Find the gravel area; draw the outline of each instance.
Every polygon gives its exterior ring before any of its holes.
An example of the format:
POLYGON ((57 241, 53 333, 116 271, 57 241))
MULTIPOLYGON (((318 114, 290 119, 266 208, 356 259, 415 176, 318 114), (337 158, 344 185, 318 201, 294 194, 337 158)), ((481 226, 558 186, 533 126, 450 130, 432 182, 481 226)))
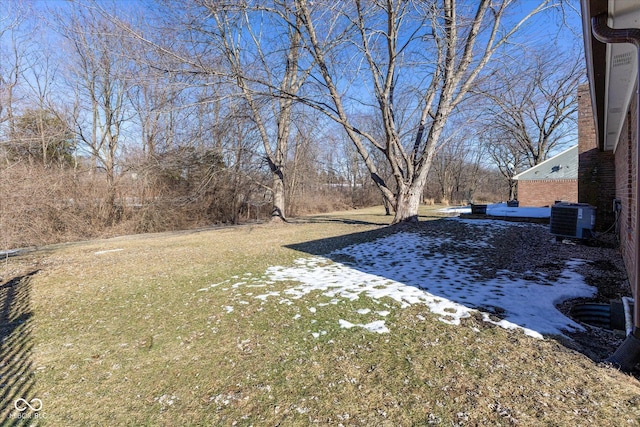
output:
POLYGON ((556 337, 565 346, 584 354, 595 361, 600 361, 610 355, 622 342, 624 337, 621 333, 589 325, 571 317, 571 309, 576 303, 593 302, 608 302, 630 295, 630 289, 626 276, 624 265, 613 235, 602 235, 596 240, 583 241, 566 239, 559 241, 549 233, 548 226, 530 223, 472 219, 427 221, 412 225, 400 225, 427 236, 450 237, 456 239, 465 240, 482 238, 490 244, 485 247, 467 247, 462 249, 465 253, 460 253, 460 246, 450 247, 460 256, 470 255, 483 259, 483 268, 477 275, 486 278, 493 278, 498 271, 507 270, 522 275, 531 272, 531 280, 535 280, 537 273, 544 273, 547 279, 559 278, 568 260, 577 259, 586 261, 578 271, 584 277, 586 283, 597 288, 598 292, 594 297, 570 300, 559 303, 557 307, 561 312, 582 324, 585 328, 585 332, 567 332, 565 337, 556 337), (468 226, 471 220, 474 226, 468 226), (486 227, 478 226, 484 223, 486 227))

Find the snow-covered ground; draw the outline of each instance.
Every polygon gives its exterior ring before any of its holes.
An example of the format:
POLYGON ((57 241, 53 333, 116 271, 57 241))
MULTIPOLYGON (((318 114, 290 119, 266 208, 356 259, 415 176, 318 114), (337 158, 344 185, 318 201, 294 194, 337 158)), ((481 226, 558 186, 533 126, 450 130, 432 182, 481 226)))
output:
MULTIPOLYGON (((447 237, 431 237, 411 232, 401 232, 370 242, 350 246, 324 256, 298 258, 292 267, 276 266, 268 268, 262 277, 239 277, 201 290, 220 285, 225 289, 238 291, 245 298, 258 298, 265 304, 291 304, 317 290, 329 298, 329 304, 306 301, 312 314, 322 310, 323 305, 338 304, 344 301, 368 298, 380 305, 380 310, 368 310, 368 323, 356 322, 363 317, 354 312, 354 319, 335 319, 336 323, 345 328, 360 327, 379 333, 393 332, 385 323, 389 307, 384 297, 397 301, 401 308, 416 304, 424 304, 443 321, 455 325, 475 311, 479 312, 484 320, 506 328, 520 328, 528 335, 539 338, 547 334, 561 334, 565 331, 582 330, 581 326, 565 316, 554 305, 569 298, 593 296, 597 289, 587 285, 577 270, 583 261, 575 260, 567 261, 560 278, 549 279, 543 272, 520 272, 500 271, 490 279, 483 279, 477 270, 483 268, 482 261, 473 257, 473 251, 450 252, 446 254, 438 249, 444 246, 484 248, 489 246, 488 237, 493 233, 499 233, 502 227, 519 226, 502 221, 482 221, 462 220, 455 218, 447 221, 464 221, 468 227, 484 227, 481 233, 474 233, 488 238, 469 240, 447 237), (298 283, 284 290, 274 284, 283 281, 298 283)), ((313 333, 314 338, 327 332, 318 331, 313 333)), ((223 307, 230 312, 233 307, 223 307)))
MULTIPOLYGON (((506 216, 513 217, 536 218, 549 218, 550 216, 551 208, 547 207, 508 207, 506 203, 498 203, 496 204, 491 204, 487 205, 487 215, 492 216, 504 217, 506 216)), ((465 213, 471 213, 471 206, 459 206, 457 207, 451 207, 440 209, 439 212, 454 214, 465 213)))

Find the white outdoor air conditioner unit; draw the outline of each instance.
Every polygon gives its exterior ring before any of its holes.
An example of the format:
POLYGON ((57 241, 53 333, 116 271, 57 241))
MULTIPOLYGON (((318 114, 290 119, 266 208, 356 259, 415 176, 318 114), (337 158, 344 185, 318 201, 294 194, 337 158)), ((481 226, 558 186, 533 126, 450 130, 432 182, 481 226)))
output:
POLYGON ((580 203, 571 203, 561 202, 555 204, 551 207, 550 228, 550 232, 558 238, 565 237, 583 239, 591 238, 595 223, 595 207, 588 204, 580 203))

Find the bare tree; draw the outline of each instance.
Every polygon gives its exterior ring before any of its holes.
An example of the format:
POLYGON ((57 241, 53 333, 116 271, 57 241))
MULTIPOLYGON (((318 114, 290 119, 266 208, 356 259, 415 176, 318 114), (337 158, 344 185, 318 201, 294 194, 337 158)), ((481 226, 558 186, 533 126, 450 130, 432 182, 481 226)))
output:
POLYGON ((0 149, 9 145, 14 140, 16 116, 15 112, 17 92, 20 84, 24 82, 23 76, 25 67, 26 43, 29 37, 28 32, 21 32, 25 19, 26 12, 21 4, 14 1, 10 1, 4 5, 8 8, 0 18, 0 134, 2 138, 0 149))
POLYGON ((213 0, 199 0, 177 7, 164 8, 163 17, 170 25, 171 31, 186 35, 181 42, 175 42, 175 36, 167 32, 147 34, 137 28, 131 28, 123 21, 94 2, 94 8, 152 51, 157 60, 149 66, 168 74, 194 77, 191 88, 201 87, 208 88, 216 86, 216 94, 212 97, 200 96, 197 103, 217 102, 215 96, 226 100, 238 96, 245 104, 262 143, 265 159, 272 174, 271 192, 273 200, 272 219, 284 221, 286 212, 285 169, 295 103, 291 97, 281 97, 280 93, 296 94, 300 89, 308 72, 309 64, 305 70, 300 66, 301 38, 295 16, 285 2, 258 2, 254 3, 238 2, 223 3, 213 0))
POLYGON ((319 147, 313 143, 309 129, 304 132, 301 128, 297 128, 293 136, 292 145, 289 150, 291 154, 287 163, 288 173, 286 177, 287 186, 286 186, 289 209, 293 213, 298 214, 305 211, 309 201, 313 198, 318 202, 320 195, 320 182, 319 175, 322 169, 318 166, 319 151, 319 147))
MULTIPOLYGON (((530 168, 546 160, 550 153, 574 139, 577 120, 577 88, 584 75, 584 65, 581 56, 572 52, 564 53, 558 51, 551 55, 546 52, 533 53, 524 63, 500 68, 492 77, 484 82, 482 92, 491 102, 486 114, 488 133, 493 135, 487 138, 487 143, 500 168, 509 164, 519 167, 522 159, 530 168)), ((504 170, 503 174, 510 180, 509 171, 504 170)))
POLYGON ((460 138, 447 143, 439 150, 435 156, 431 172, 435 177, 438 183, 440 190, 441 202, 447 204, 452 202, 461 189, 461 181, 463 177, 463 167, 468 160, 467 158, 468 148, 460 138))
POLYGON ((508 196, 509 200, 513 200, 517 198, 517 181, 512 178, 526 167, 526 155, 520 146, 514 141, 510 135, 505 135, 500 129, 494 128, 488 125, 486 130, 481 137, 482 141, 481 145, 483 146, 494 164, 498 169, 499 172, 506 181, 508 186, 508 196))
POLYGON ((268 15, 262 20, 259 14, 253 15, 251 10, 244 8, 222 8, 217 1, 204 1, 217 24, 217 31, 211 35, 219 44, 227 62, 229 75, 235 82, 241 95, 249 109, 263 145, 266 159, 273 178, 272 183, 273 204, 272 219, 284 220, 286 211, 285 171, 294 105, 294 100, 290 97, 280 97, 276 92, 297 95, 309 71, 300 68, 300 58, 302 46, 300 32, 301 18, 295 16, 285 5, 276 12, 268 15), (291 18, 297 25, 290 25, 286 22, 291 18), (281 35, 273 39, 268 35, 274 33, 281 35))
POLYGON ((321 101, 306 99, 308 103, 320 109, 343 126, 366 164, 371 176, 395 209, 394 223, 417 220, 418 209, 427 176, 449 117, 462 102, 491 58, 531 16, 549 7, 549 1, 543 1, 532 9, 521 19, 504 19, 516 2, 509 0, 496 1, 482 0, 472 9, 467 3, 448 0, 441 2, 418 2, 408 1, 364 2, 359 0, 337 3, 296 0, 296 12, 302 19, 305 42, 317 66, 317 72, 326 96, 321 101), (353 123, 351 111, 355 108, 353 98, 376 111, 384 126, 384 139, 379 139, 358 129, 353 123), (372 160, 371 149, 383 152, 392 171, 397 191, 392 191, 372 160), (357 98, 356 92, 344 88, 345 77, 341 72, 346 64, 335 61, 343 58, 353 59, 349 71, 358 75, 357 85, 360 93, 372 94, 373 99, 357 98), (413 109, 399 115, 398 98, 402 96, 412 96, 403 104, 413 109))
POLYGON ((106 193, 103 205, 107 222, 112 222, 116 213, 116 180, 118 176, 118 154, 122 144, 123 128, 131 113, 127 109, 127 79, 130 75, 130 63, 120 48, 124 43, 122 34, 116 27, 89 8, 75 9, 71 15, 59 17, 60 30, 67 41, 70 55, 69 68, 69 82, 75 93, 76 100, 75 131, 79 140, 90 154, 95 168, 103 171, 106 181, 106 193))
POLYGON ((171 77, 147 72, 138 68, 134 74, 136 78, 127 87, 127 98, 135 113, 139 125, 140 135, 143 151, 147 157, 153 157, 157 150, 171 145, 175 136, 173 132, 177 127, 176 120, 178 115, 175 110, 178 106, 179 91, 171 77))
MULTIPOLYGON (((60 166, 68 166, 72 164, 71 160, 75 144, 74 137, 71 127, 72 121, 64 104, 66 100, 59 95, 59 85, 58 72, 60 68, 60 61, 51 50, 37 48, 43 41, 34 41, 34 45, 25 56, 24 81, 24 95, 23 110, 17 124, 21 129, 21 134, 16 135, 22 138, 31 158, 36 157, 46 168, 56 164, 60 166)), ((38 35, 42 29, 40 25, 33 30, 38 35)))

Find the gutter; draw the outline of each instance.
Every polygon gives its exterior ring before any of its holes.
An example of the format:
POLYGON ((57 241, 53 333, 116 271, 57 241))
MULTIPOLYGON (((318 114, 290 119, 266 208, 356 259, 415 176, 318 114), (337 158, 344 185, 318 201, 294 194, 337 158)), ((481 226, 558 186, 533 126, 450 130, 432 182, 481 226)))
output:
MULTIPOLYGON (((637 143, 640 138, 640 29, 633 28, 623 29, 615 29, 608 26, 608 13, 602 13, 593 17, 591 21, 592 34, 597 40, 603 43, 630 43, 636 47, 638 64, 636 89, 636 175, 635 179, 636 187, 634 204, 635 210, 634 242, 635 258, 633 286, 632 290, 636 301, 640 301, 640 182, 640 148, 637 143)), ((613 355, 605 360, 625 371, 631 371, 640 360, 640 303, 634 305, 633 330, 613 355)))

